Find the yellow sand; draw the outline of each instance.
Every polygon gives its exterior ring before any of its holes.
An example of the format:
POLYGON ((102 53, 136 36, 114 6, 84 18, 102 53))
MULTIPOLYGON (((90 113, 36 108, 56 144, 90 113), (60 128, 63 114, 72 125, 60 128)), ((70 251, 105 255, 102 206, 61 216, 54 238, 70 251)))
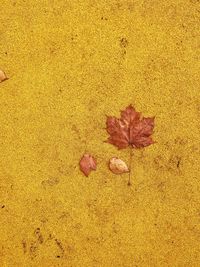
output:
POLYGON ((200 35, 199 24, 200 5, 198 0, 67 0, 0 0, 0 68, 6 72, 10 79, 0 84, 0 267, 9 267, 158 267, 200 267, 200 152, 199 131, 200 127, 199 50, 200 35), (102 142, 108 137, 105 130, 105 114, 119 116, 119 111, 131 103, 146 116, 156 116, 156 124, 154 137, 157 143, 143 150, 135 152, 132 164, 132 187, 127 186, 128 174, 116 176, 107 169, 107 161, 113 156, 117 156, 128 162, 129 150, 118 151, 114 146, 102 142), (98 169, 87 178, 79 171, 78 162, 85 150, 98 158, 98 169))

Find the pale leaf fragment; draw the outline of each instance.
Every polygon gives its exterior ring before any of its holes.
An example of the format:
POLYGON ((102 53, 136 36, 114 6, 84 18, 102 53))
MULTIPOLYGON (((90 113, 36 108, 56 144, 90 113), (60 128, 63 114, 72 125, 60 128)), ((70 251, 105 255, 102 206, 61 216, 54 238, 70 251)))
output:
POLYGON ((121 174, 129 172, 129 169, 126 163, 122 160, 116 157, 114 157, 110 159, 109 164, 109 169, 115 174, 121 174))

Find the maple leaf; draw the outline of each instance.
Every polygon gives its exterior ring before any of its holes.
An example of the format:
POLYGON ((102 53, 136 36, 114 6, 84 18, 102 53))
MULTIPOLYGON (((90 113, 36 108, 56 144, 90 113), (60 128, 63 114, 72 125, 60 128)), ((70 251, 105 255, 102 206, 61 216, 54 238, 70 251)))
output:
POLYGON ((151 136, 153 134, 154 124, 154 117, 148 117, 146 118, 142 116, 140 112, 137 112, 133 106, 130 105, 124 109, 126 110, 121 111, 121 117, 119 118, 114 117, 110 116, 107 117, 106 125, 106 129, 109 135, 107 142, 114 145, 119 149, 123 149, 129 147, 130 147, 130 151, 129 174, 129 178, 128 185, 131 185, 131 165, 132 157, 133 153, 132 152, 133 148, 141 148, 146 147, 154 143, 154 142, 151 136))
POLYGON ((96 164, 96 159, 92 156, 91 155, 86 153, 86 154, 83 155, 79 163, 80 167, 80 170, 86 175, 84 176, 88 176, 92 170, 96 170, 97 162, 96 164))
POLYGON ((133 148, 140 148, 148 146, 154 143, 151 136, 153 134, 154 122, 154 117, 150 118, 141 117, 141 113, 137 112, 133 106, 129 105, 125 110, 121 111, 121 118, 119 118, 108 116, 106 123, 107 127, 105 128, 110 136, 107 141, 120 149, 126 148, 129 146, 133 148))

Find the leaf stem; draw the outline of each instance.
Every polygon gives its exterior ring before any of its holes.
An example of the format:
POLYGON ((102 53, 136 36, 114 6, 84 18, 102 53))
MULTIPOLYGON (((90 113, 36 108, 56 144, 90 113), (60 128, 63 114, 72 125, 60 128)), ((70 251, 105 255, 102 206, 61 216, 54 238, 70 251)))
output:
POLYGON ((131 186, 131 169, 132 159, 133 153, 132 148, 130 148, 130 152, 129 165, 129 177, 128 184, 126 185, 131 186))

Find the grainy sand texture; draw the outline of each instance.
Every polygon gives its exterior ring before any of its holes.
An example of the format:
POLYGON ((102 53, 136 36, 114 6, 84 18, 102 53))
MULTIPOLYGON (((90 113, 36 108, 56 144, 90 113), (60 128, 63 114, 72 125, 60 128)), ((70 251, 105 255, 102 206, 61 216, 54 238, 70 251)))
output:
POLYGON ((200 87, 200 4, 199 0, 44 0, 0 0, 0 68, 10 78, 0 84, 0 267, 200 267, 200 87), (147 116, 155 116, 154 145, 134 152, 132 164, 132 186, 127 186, 128 174, 116 175, 109 171, 107 163, 111 157, 119 157, 127 163, 129 159, 128 149, 120 150, 104 142, 108 136, 105 130, 106 115, 119 116, 121 110, 130 104, 147 116), (97 170, 86 177, 79 170, 79 160, 85 152, 90 153, 97 158, 97 170))

